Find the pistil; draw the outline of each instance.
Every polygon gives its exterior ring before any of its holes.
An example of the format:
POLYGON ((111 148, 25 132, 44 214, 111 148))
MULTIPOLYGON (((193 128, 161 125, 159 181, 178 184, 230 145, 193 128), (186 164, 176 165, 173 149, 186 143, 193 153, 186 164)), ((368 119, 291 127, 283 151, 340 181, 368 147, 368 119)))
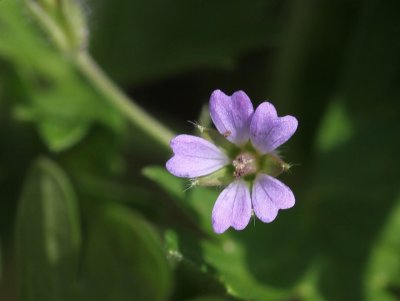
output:
POLYGON ((257 169, 257 163, 255 157, 251 153, 245 152, 240 154, 234 159, 232 163, 235 169, 234 174, 235 177, 243 177, 252 174, 256 173, 257 169))

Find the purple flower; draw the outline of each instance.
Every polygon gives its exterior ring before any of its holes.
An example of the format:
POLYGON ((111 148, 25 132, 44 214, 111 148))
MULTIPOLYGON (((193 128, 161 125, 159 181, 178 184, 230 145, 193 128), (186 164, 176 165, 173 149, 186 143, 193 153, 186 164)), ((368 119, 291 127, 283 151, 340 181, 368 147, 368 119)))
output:
POLYGON ((293 135, 297 128, 298 123, 296 118, 292 116, 278 117, 275 107, 271 103, 265 102, 261 103, 255 111, 249 97, 242 91, 237 91, 231 96, 227 96, 221 90, 217 90, 212 93, 210 100, 210 115, 218 132, 198 126, 203 138, 189 135, 180 135, 171 140, 171 145, 174 155, 166 164, 167 170, 175 176, 193 179, 193 185, 227 185, 217 199, 212 212, 212 223, 215 233, 222 233, 230 227, 240 231, 245 228, 249 222, 253 212, 262 221, 268 223, 273 221, 276 217, 279 209, 286 209, 292 207, 296 201, 291 189, 274 177, 291 167, 281 160, 275 151, 293 135))

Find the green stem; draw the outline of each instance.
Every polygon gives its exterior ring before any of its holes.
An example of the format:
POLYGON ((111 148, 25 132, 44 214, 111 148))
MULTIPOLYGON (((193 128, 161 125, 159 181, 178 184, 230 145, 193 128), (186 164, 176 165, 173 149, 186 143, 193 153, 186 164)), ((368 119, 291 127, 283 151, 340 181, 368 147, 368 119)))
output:
POLYGON ((80 51, 76 58, 76 65, 80 70, 92 83, 101 93, 105 95, 106 99, 133 123, 164 146, 169 147, 169 142, 174 135, 174 133, 152 117, 135 103, 117 87, 101 69, 86 51, 80 51))

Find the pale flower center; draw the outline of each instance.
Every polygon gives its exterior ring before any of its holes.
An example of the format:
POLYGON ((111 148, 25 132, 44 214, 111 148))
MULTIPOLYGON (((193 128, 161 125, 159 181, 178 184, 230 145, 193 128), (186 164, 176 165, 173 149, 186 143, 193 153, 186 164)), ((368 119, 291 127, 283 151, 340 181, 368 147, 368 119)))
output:
POLYGON ((235 169, 234 174, 235 177, 242 177, 247 175, 256 173, 257 169, 257 166, 255 157, 250 153, 245 152, 240 154, 234 159, 232 163, 235 169))

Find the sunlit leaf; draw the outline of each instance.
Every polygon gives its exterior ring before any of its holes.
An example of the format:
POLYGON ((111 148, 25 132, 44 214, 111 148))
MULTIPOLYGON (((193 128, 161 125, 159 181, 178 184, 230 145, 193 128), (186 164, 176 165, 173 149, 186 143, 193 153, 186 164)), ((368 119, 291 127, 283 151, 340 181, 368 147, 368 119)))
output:
POLYGON ((376 300, 389 301, 393 301, 398 300, 400 289, 400 204, 400 200, 399 197, 394 207, 381 234, 378 238, 372 250, 365 279, 365 290, 366 300, 372 301, 376 300))
POLYGON ((339 146, 344 143, 350 139, 354 131, 354 129, 351 123, 351 120, 346 111, 345 107, 343 103, 336 99, 331 102, 326 111, 322 120, 316 140, 316 147, 319 152, 325 152, 330 151, 334 148, 339 146))

